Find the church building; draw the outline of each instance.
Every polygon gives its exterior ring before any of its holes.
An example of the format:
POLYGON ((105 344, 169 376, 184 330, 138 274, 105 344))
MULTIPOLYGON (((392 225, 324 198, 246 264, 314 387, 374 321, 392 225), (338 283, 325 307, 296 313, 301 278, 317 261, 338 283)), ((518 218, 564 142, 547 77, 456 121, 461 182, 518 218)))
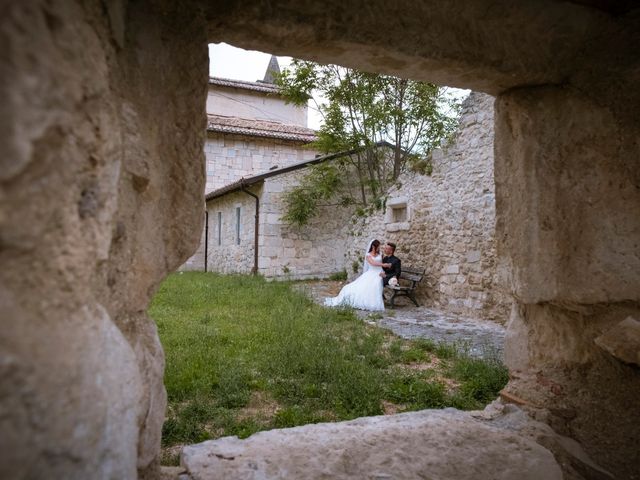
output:
POLYGON ((342 269, 344 253, 330 250, 337 231, 343 230, 346 219, 336 216, 331 221, 321 220, 322 226, 311 224, 301 230, 292 228, 282 222, 282 195, 287 188, 296 185, 308 165, 333 158, 329 156, 320 157, 307 145, 316 138, 315 132, 307 127, 307 108, 287 104, 280 95, 272 74, 280 71, 276 57, 272 56, 263 81, 251 82, 211 77, 209 81, 207 104, 208 125, 205 147, 206 165, 206 212, 205 225, 199 249, 184 265, 182 269, 214 271, 226 273, 259 273, 269 277, 305 278, 325 276, 342 269))

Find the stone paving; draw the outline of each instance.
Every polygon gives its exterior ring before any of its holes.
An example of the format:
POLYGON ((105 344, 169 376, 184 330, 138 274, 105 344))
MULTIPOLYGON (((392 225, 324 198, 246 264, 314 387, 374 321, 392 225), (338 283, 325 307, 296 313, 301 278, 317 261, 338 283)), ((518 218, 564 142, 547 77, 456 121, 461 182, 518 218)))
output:
MULTIPOLYGON (((502 360, 505 332, 505 328, 501 325, 494 322, 454 314, 437 309, 426 307, 416 307, 407 299, 400 299, 396 304, 396 309, 387 308, 384 312, 369 312, 356 310, 357 316, 370 323, 389 330, 401 337, 410 339, 425 338, 438 342, 454 343, 474 357, 495 358, 502 360)), ((320 304, 325 297, 337 295, 343 283, 328 281, 298 283, 296 287, 305 292, 312 298, 320 304)))

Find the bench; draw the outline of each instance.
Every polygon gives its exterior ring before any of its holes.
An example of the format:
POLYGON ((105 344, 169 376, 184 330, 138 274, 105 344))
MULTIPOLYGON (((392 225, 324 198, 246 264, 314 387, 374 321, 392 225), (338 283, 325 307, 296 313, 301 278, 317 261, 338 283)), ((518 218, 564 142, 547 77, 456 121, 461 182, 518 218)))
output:
POLYGON ((395 301, 396 297, 405 296, 409 298, 418 308, 419 306, 415 297, 415 289, 424 277, 425 269, 418 269, 410 267, 405 269, 403 266, 400 276, 398 284, 395 286, 386 285, 388 286, 384 287, 390 289, 393 293, 389 300, 391 308, 395 308, 395 301))

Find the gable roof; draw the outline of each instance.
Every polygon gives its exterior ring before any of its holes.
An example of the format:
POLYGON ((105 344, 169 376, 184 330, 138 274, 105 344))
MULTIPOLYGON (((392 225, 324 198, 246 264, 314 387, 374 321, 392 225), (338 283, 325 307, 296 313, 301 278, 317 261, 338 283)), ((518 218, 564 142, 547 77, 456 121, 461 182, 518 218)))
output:
MULTIPOLYGON (((356 148, 350 150, 329 154, 312 159, 269 171, 264 173, 241 179, 211 192, 205 195, 205 201, 212 200, 234 192, 242 190, 247 187, 264 181, 265 179, 297 170, 313 165, 353 154, 365 148, 356 148)), ((375 148, 385 147, 394 148, 392 144, 386 141, 381 141, 374 144, 375 148)))
POLYGON ((214 85, 233 88, 237 88, 266 93, 279 94, 280 90, 278 86, 270 83, 245 81, 215 77, 209 77, 208 85, 214 85))
POLYGON ((208 115, 207 131, 212 132, 225 133, 286 140, 304 142, 310 142, 316 140, 316 132, 312 129, 300 126, 264 120, 245 119, 241 118, 218 115, 208 115))

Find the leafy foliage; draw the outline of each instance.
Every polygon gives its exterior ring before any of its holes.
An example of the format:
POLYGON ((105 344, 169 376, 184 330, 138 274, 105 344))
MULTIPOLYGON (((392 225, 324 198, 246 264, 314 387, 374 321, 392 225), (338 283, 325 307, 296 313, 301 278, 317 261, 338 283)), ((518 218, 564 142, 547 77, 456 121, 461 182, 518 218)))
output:
POLYGON ((284 220, 299 226, 306 224, 315 213, 318 206, 339 195, 338 205, 365 207, 380 199, 402 171, 409 165, 418 165, 417 171, 428 171, 421 159, 450 136, 455 129, 459 104, 447 94, 447 90, 431 83, 408 80, 386 75, 375 74, 332 65, 321 65, 306 61, 294 60, 291 67, 284 69, 276 79, 283 95, 288 101, 297 105, 304 105, 317 94, 327 100, 315 106, 324 116, 324 122, 313 145, 323 153, 354 152, 333 162, 341 180, 330 182, 317 171, 313 170, 304 178, 302 185, 286 194, 287 213, 284 220), (387 147, 379 147, 384 141, 387 147))
POLYGON ((310 172, 305 176, 300 184, 289 191, 285 197, 286 212, 283 218, 287 223, 300 226, 305 225, 314 214, 319 203, 330 199, 343 184, 343 180, 336 165, 327 163, 310 166, 310 172))

